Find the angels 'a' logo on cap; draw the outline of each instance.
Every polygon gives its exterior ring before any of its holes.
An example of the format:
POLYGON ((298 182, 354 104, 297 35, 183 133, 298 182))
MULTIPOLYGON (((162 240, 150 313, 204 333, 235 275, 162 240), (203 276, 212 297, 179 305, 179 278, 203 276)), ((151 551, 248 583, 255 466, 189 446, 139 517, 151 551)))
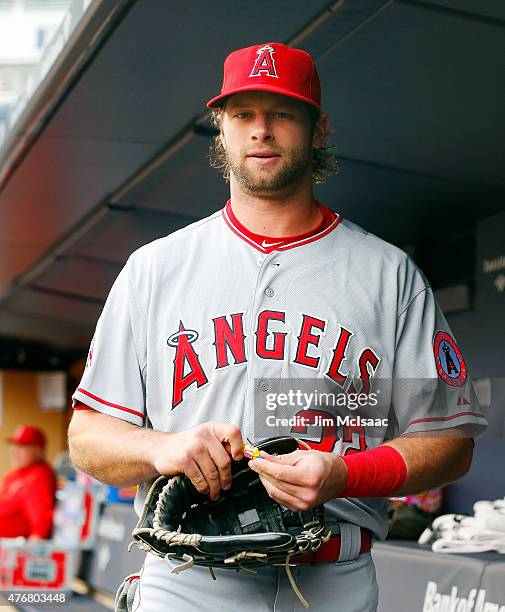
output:
POLYGON ((257 50, 257 57, 249 77, 257 77, 264 74, 271 77, 278 78, 275 66, 275 60, 273 56, 275 49, 267 44, 257 50))

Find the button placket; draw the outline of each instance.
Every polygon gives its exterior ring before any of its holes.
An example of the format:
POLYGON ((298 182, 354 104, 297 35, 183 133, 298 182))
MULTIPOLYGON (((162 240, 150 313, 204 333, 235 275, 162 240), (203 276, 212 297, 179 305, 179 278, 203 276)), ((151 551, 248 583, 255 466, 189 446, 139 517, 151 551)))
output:
MULTIPOLYGON (((255 402, 259 400, 259 406, 263 406, 265 399, 275 386, 273 379, 278 378, 282 371, 282 362, 265 360, 257 356, 255 346, 257 339, 256 334, 259 314, 263 311, 281 308, 282 304, 275 303, 283 294, 284 272, 288 272, 281 267, 282 254, 278 252, 262 254, 257 253, 253 261, 256 265, 256 283, 253 296, 250 320, 250 327, 251 347, 247 372, 247 387, 249 391, 249 401, 246 401, 246 410, 243 417, 243 430, 254 430, 255 409, 255 402)), ((280 326, 274 322, 269 333, 273 332, 280 326)))

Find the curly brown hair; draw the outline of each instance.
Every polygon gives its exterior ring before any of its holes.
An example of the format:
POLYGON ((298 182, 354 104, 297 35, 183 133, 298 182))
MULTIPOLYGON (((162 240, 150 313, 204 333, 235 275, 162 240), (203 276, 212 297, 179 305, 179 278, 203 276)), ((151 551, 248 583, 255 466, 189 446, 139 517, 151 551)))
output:
MULTIPOLYGON (((319 184, 324 183, 329 176, 338 174, 339 168, 334 145, 329 145, 317 149, 313 148, 313 173, 312 175, 314 183, 319 184)), ((230 170, 226 153, 218 133, 212 140, 209 153, 209 160, 211 167, 221 171, 226 181, 229 182, 230 176, 230 170)), ((320 116, 320 111, 311 105, 304 103, 310 118, 311 124, 311 132, 314 133, 315 128, 320 116)), ((210 118, 212 125, 221 132, 222 114, 222 109, 212 109, 210 118)))

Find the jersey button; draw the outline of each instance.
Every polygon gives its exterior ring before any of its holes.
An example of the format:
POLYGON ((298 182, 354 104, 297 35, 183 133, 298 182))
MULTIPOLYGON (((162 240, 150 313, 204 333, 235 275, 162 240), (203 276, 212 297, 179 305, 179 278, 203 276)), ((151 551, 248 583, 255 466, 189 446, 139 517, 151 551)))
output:
POLYGON ((260 258, 257 259, 257 263, 256 261, 258 267, 261 267, 263 263, 264 259, 260 257, 260 258))
POLYGON ((274 290, 271 288, 267 288, 265 291, 265 295, 269 297, 273 297, 275 294, 274 290))

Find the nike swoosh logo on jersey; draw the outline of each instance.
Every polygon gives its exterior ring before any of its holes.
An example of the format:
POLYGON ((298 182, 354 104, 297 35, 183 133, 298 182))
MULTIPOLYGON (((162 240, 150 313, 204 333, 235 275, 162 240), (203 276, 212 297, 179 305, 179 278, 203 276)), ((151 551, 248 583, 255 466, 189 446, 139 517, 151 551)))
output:
POLYGON ((264 241, 263 239, 262 245, 265 249, 266 248, 277 245, 282 243, 282 240, 281 242, 271 243, 266 243, 265 239, 264 241))

